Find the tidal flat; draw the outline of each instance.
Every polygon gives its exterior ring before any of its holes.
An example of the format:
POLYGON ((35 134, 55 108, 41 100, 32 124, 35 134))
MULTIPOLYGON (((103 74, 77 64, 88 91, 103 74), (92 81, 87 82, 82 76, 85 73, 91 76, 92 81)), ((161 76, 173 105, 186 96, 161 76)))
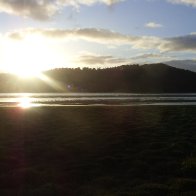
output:
POLYGON ((0 195, 28 196, 59 195, 111 196, 124 195, 146 196, 159 195, 196 195, 196 106, 81 106, 65 106, 63 107, 39 107, 23 109, 18 107, 0 108, 0 195))

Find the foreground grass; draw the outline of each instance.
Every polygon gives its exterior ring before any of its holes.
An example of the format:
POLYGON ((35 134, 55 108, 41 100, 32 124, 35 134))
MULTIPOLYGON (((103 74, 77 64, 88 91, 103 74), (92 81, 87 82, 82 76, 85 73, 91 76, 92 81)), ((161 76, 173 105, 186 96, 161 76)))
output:
POLYGON ((78 107, 36 108, 24 110, 17 108, 0 108, 0 195, 34 195, 38 196, 49 195, 87 195, 92 196, 127 195, 150 195, 196 195, 196 133, 195 129, 196 125, 196 107, 190 106, 161 106, 123 107, 78 107))

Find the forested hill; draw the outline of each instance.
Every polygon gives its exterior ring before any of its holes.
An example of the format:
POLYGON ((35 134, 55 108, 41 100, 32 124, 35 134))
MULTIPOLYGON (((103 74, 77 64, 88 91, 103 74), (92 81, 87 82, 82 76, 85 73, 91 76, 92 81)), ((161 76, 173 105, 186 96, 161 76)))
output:
POLYGON ((21 79, 15 76, 7 74, 0 74, 0 92, 123 92, 146 93, 177 93, 196 92, 196 73, 190 71, 179 69, 163 64, 150 64, 141 66, 137 65, 125 65, 113 68, 97 69, 84 68, 82 69, 78 68, 74 69, 67 68, 63 68, 51 70, 44 73, 47 77, 40 79, 36 78, 28 79, 21 79), (51 80, 47 79, 50 78, 51 80))

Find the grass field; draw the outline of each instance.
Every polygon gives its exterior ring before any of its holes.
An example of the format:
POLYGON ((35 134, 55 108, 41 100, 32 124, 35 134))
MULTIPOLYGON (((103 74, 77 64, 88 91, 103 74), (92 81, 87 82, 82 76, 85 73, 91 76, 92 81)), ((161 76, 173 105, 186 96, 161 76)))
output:
POLYGON ((164 195, 196 195, 196 106, 150 106, 128 107, 101 106, 95 107, 70 106, 68 107, 44 107, 27 109, 13 108, 0 108, 0 195, 15 195, 33 196, 54 195, 83 195, 88 196, 145 195, 155 195, 159 196, 164 195))

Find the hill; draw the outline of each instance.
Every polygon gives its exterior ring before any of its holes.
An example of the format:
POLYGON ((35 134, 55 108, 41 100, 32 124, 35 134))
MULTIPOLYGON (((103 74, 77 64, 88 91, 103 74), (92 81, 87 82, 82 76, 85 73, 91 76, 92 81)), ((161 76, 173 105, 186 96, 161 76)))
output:
POLYGON ((176 60, 172 61, 169 61, 164 63, 170 66, 178 68, 187 70, 191 71, 196 72, 196 60, 176 60))
POLYGON ((176 68, 163 64, 149 64, 140 66, 138 65, 124 65, 117 67, 101 69, 79 68, 74 69, 68 68, 63 68, 51 70, 44 73, 45 77, 41 79, 39 78, 25 79, 21 79, 15 76, 7 74, 0 74, 0 92, 123 92, 146 93, 181 93, 196 92, 196 73, 189 71, 176 68))

